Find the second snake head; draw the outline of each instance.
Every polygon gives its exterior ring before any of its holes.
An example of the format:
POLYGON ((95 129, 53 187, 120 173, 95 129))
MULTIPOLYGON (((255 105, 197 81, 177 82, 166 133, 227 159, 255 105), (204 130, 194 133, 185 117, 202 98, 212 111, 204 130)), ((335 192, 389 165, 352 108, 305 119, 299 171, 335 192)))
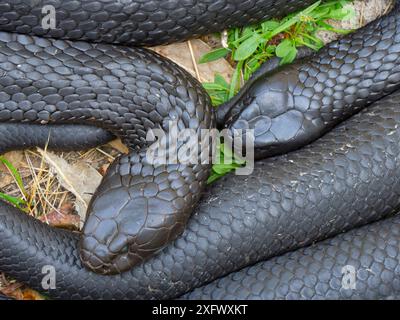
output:
POLYGON ((313 109, 313 100, 303 92, 304 88, 298 76, 296 69, 288 67, 280 72, 254 82, 229 109, 220 119, 224 118, 224 127, 230 129, 232 135, 234 130, 241 133, 245 142, 245 131, 252 130, 256 158, 260 159, 286 153, 306 144, 319 134, 320 130, 323 125, 320 119, 319 108, 313 109))

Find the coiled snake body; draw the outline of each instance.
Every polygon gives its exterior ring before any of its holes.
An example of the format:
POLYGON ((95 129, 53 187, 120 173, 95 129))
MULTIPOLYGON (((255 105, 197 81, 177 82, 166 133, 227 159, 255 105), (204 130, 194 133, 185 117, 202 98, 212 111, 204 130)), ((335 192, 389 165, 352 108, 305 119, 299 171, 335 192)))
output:
MULTIPOLYGON (((189 221, 183 234, 153 257, 147 258, 180 235, 203 189, 209 166, 172 165, 159 168, 147 163, 144 156, 145 130, 158 126, 164 128, 167 120, 178 120, 182 128, 212 128, 214 121, 208 97, 197 82, 175 65, 146 50, 50 39, 7 33, 11 31, 43 35, 43 30, 31 26, 38 14, 23 0, 22 5, 0 4, 0 29, 8 31, 0 33, 0 68, 3 74, 0 80, 0 121, 12 122, 94 124, 120 136, 131 145, 143 148, 120 158, 110 169, 92 202, 84 232, 81 255, 84 264, 101 273, 117 273, 149 258, 125 273, 108 276, 99 275, 84 268, 79 257, 77 234, 53 229, 20 213, 9 205, 1 202, 0 221, 0 270, 41 291, 42 266, 53 265, 57 273, 56 288, 45 293, 54 298, 175 298, 213 280, 254 263, 396 213, 400 206, 399 137, 399 93, 380 99, 400 88, 400 18, 398 5, 389 15, 334 43, 309 58, 297 61, 294 65, 271 71, 255 80, 234 101, 221 107, 217 118, 231 128, 254 128, 256 135, 256 152, 260 158, 294 150, 314 140, 340 122, 370 104, 374 104, 307 147, 283 156, 259 162, 251 176, 228 176, 208 190, 189 221)), ((326 247, 338 247, 359 241, 371 241, 366 228, 339 239, 258 265, 191 293, 190 297, 318 297, 323 294, 334 297, 348 297, 323 277, 312 259, 322 252, 319 262, 335 273, 338 264, 330 264, 325 259, 347 260, 327 253, 326 247), (288 274, 303 255, 310 265, 304 291, 288 274), (281 269, 271 280, 250 288, 240 284, 259 275, 266 280, 276 264, 290 267, 281 269), (274 287, 287 290, 269 291, 274 287)), ((131 37, 133 43, 168 42, 179 37, 175 30, 164 37, 134 37, 132 33, 145 34, 123 23, 118 30, 121 38, 116 37, 112 28, 102 32, 91 32, 99 13, 84 26, 71 22, 72 17, 65 17, 69 32, 50 31, 45 35, 98 41, 119 42, 131 37), (129 30, 129 35, 122 36, 121 30, 129 30)), ((208 1, 192 1, 191 5, 206 6, 204 16, 219 19, 231 11, 222 9, 223 5, 249 15, 257 8, 278 8, 278 3, 291 5, 292 1, 242 1, 213 1, 221 6, 216 15, 208 1)), ((63 148, 63 132, 71 127, 42 127, 7 123, 8 130, 44 130, 35 141, 27 135, 16 142, 4 141, 3 150, 44 143, 40 136, 52 131, 50 146, 63 148)), ((129 1, 131 13, 134 8, 154 8, 152 17, 161 17, 160 8, 171 13, 181 1, 145 1, 129 1)), ((356 297, 383 297, 397 293, 397 285, 376 288, 367 281, 356 297)), ((74 11, 98 3, 93 1, 53 1, 61 13, 74 11), (75 3, 83 6, 68 10, 75 3)), ((397 251, 390 248, 383 253, 393 256, 388 275, 382 267, 376 279, 388 281, 396 275, 397 251)), ((103 131, 83 126, 84 134, 92 134, 80 147, 91 146, 95 138, 105 141, 111 137, 103 131)), ((373 254, 359 266, 365 268, 368 263, 383 263, 373 254)), ((91 7, 93 11, 115 12, 110 1, 110 7, 91 7)), ((379 235, 391 241, 394 233, 386 232, 379 235)), ((142 23, 144 32, 152 24, 150 19, 142 23)), ((360 256, 366 255, 367 246, 360 248, 360 256)), ((269 14, 260 14, 257 19, 265 18, 269 14)))

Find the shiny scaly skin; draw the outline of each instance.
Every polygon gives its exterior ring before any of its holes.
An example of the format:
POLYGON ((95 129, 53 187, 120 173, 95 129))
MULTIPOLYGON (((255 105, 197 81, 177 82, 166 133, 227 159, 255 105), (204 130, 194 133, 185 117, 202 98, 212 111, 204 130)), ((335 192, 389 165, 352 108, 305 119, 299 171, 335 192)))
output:
MULTIPOLYGON (((130 154, 119 157, 109 169, 91 201, 81 243, 81 257, 87 267, 97 272, 107 274, 118 273, 129 269, 161 249, 181 233, 200 196, 208 176, 210 165, 159 165, 150 163, 146 157, 148 129, 159 128, 168 133, 170 121, 176 122, 179 130, 190 128, 198 135, 201 129, 214 127, 214 117, 209 97, 199 83, 177 65, 145 49, 47 39, 4 32, 0 32, 0 122, 44 124, 88 124, 100 127, 123 139, 131 148, 130 154)), ((12 140, 3 142, 10 149, 19 147, 12 140)), ((179 143, 178 152, 183 145, 179 143)), ((204 152, 202 144, 199 151, 204 152)))
POLYGON ((300 249, 255 265, 237 272, 197 289, 182 298, 188 299, 229 300, 235 299, 256 300, 327 299, 384 299, 400 293, 400 215, 362 227, 337 236, 306 248, 300 249))
POLYGON ((90 126, 80 125, 45 125, 5 123, 0 123, 0 153, 5 153, 14 150, 21 150, 34 147, 48 148, 52 150, 69 151, 83 150, 93 148, 111 141, 114 137, 109 132, 102 129, 90 126))
MULTIPOLYGON (((305 149, 286 156, 257 163, 255 174, 250 177, 229 176, 215 185, 205 196, 184 234, 155 257, 123 274, 106 277, 89 272, 82 265, 79 259, 77 235, 64 231, 52 229, 31 218, 18 214, 18 210, 2 203, 0 214, 0 243, 5 246, 0 248, 0 269, 40 290, 42 277, 41 269, 44 264, 56 266, 57 276, 56 290, 47 293, 52 297, 78 298, 173 298, 224 275, 256 262, 311 243, 389 215, 397 211, 399 205, 399 130, 398 95, 393 95, 392 103, 384 101, 388 106, 377 103, 375 108, 364 112, 305 149)), ((375 90, 362 91, 371 96, 362 101, 370 103, 383 95, 375 90)), ((365 43, 367 53, 385 43, 386 39, 377 38, 377 43, 365 43)), ((40 115, 40 122, 49 120, 45 112, 40 115)), ((86 69, 78 65, 75 70, 79 74, 86 69)), ((387 83, 390 92, 396 88, 387 83)), ((23 40, 23 46, 33 48, 23 40)), ((93 258, 88 264, 97 264, 93 258)), ((77 47, 88 45, 80 42, 77 47)), ((383 75, 378 72, 376 80, 383 75)), ((389 298, 397 293, 388 293, 389 298)), ((101 246, 102 239, 96 239, 101 246)), ((106 184, 105 192, 110 187, 106 184)))
POLYGON ((186 40, 191 38, 216 32, 236 26, 241 26, 288 14, 312 4, 316 0, 122 0, 118 1, 112 0, 14 0, 0 3, 0 30, 48 37, 106 43, 119 43, 133 45, 157 45, 186 40), (56 10, 56 29, 43 29, 42 22, 48 12, 42 13, 42 8, 46 5, 53 5, 56 10))
POLYGON ((346 36, 322 49, 309 58, 301 59, 290 65, 265 72, 263 76, 257 75, 257 80, 252 80, 234 99, 218 109, 217 114, 219 125, 232 129, 254 129, 255 137, 255 154, 258 159, 286 153, 299 148, 315 140, 339 123, 374 101, 400 88, 400 4, 397 4, 389 15, 373 22, 356 32, 346 36))
MULTIPOLYGON (((218 278, 252 264, 333 236, 356 227, 387 217, 397 212, 400 207, 400 91, 367 108, 307 147, 284 156, 258 162, 252 176, 226 176, 207 191, 191 219, 183 235, 156 256, 120 275, 102 276, 86 270, 79 260, 78 234, 55 229, 21 213, 7 204, 0 202, 0 270, 42 292, 42 266, 54 265, 57 276, 56 289, 43 292, 51 297, 69 299, 159 299, 174 298, 218 278)), ((332 259, 342 259, 338 256, 332 259)))

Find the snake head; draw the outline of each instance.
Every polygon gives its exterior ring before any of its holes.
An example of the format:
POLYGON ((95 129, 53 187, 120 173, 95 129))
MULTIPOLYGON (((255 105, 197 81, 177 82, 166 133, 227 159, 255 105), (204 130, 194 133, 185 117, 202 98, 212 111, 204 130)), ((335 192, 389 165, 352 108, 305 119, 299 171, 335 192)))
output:
POLYGON ((296 84, 299 82, 297 77, 298 71, 294 68, 287 68, 277 73, 273 74, 254 82, 244 95, 231 107, 225 118, 225 127, 234 130, 241 130, 244 140, 246 131, 253 130, 254 136, 254 143, 255 153, 258 159, 269 157, 285 153, 293 150, 309 142, 308 138, 314 136, 318 132, 320 123, 313 116, 313 112, 310 108, 310 99, 301 95, 297 95, 297 91, 296 84))
POLYGON ((85 223, 80 248, 80 255, 82 263, 92 271, 102 274, 115 274, 123 272, 142 262, 162 249, 181 234, 197 200, 200 188, 196 175, 208 174, 200 170, 196 173, 196 168, 188 167, 181 165, 169 165, 157 167, 145 163, 144 159, 136 154, 122 157, 111 166, 91 202, 88 212, 88 217, 85 223))

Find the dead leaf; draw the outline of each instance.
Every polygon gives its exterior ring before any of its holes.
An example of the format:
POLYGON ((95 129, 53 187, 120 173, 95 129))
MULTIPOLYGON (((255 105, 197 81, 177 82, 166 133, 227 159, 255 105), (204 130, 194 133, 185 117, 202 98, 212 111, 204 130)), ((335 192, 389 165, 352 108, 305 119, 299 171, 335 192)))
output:
POLYGON ((103 177, 105 175, 110 165, 110 163, 105 163, 107 164, 103 164, 100 168, 99 170, 103 177))
POLYGON ((67 229, 72 230, 79 230, 80 222, 80 216, 73 214, 74 208, 73 203, 65 203, 57 210, 54 209, 47 214, 39 216, 39 220, 48 224, 54 227, 67 229))
POLYGON ((115 139, 108 143, 111 147, 122 153, 127 154, 129 153, 129 151, 128 147, 124 144, 122 142, 120 139, 115 139))
MULTIPOLYGON (((189 40, 192 47, 194 59, 196 63, 200 78, 199 82, 213 82, 215 74, 218 73, 224 77, 230 83, 231 78, 234 71, 231 65, 224 59, 203 64, 198 64, 198 62, 203 55, 211 51, 211 47, 199 39, 189 40)), ((188 42, 178 43, 165 46, 158 46, 149 49, 151 49, 175 62, 197 78, 194 62, 188 42)))
POLYGON ((27 288, 22 290, 23 300, 45 300, 45 299, 41 294, 34 290, 27 288))
POLYGON ((76 198, 76 210, 80 216, 81 222, 85 221, 87 208, 93 194, 99 185, 102 179, 102 175, 95 169, 84 162, 78 162, 74 164, 70 164, 62 158, 51 152, 37 148, 39 153, 40 153, 48 164, 51 170, 53 170, 56 175, 57 179, 63 187, 74 194, 76 198))
POLYGON ((13 298, 17 300, 44 300, 44 297, 37 292, 31 289, 27 288, 22 284, 18 282, 14 281, 8 281, 4 275, 5 274, 0 274, 0 293, 9 297, 13 298))

